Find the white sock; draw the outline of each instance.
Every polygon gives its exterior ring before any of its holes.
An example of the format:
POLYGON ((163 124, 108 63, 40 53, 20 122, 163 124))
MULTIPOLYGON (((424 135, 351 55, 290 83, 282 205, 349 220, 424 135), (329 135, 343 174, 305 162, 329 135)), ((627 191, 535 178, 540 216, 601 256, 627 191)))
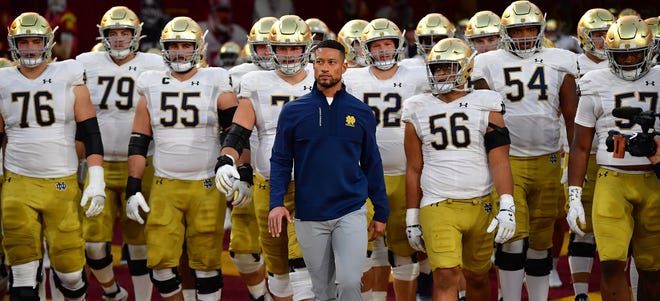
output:
POLYGON ((459 298, 465 297, 466 295, 466 290, 459 290, 458 295, 459 298))
POLYGON ((372 293, 373 301, 386 301, 387 297, 387 291, 373 291, 372 293))
POLYGON ((630 268, 629 274, 632 292, 633 292, 633 300, 635 301, 639 300, 637 299, 637 295, 639 276, 638 271, 637 271, 634 259, 633 257, 630 257, 630 265, 629 270, 630 268))
POLYGON ((526 276, 526 283, 529 299, 531 301, 548 301, 549 283, 549 275, 543 276, 530 276, 528 273, 526 276))
POLYGON ((151 300, 152 296, 153 284, 148 274, 144 275, 136 276, 131 276, 132 281, 134 290, 135 300, 151 300))
MULTIPOLYGON (((510 271, 499 269, 499 275, 501 290, 501 295, 504 301, 520 301, 522 294, 522 285, 525 274, 523 269, 512 271, 510 271)), ((547 279, 546 282, 547 285, 547 279)))
POLYGON ((361 291, 362 300, 365 301, 373 301, 373 292, 370 288, 370 290, 362 292, 361 291))
POLYGON ((555 271, 557 271, 557 266, 559 258, 553 258, 552 262, 553 261, 552 269, 555 271))
POLYGON ((266 282, 267 281, 263 280, 261 282, 253 286, 249 286, 247 287, 249 292, 255 299, 260 297, 266 294, 267 293, 266 282))
POLYGON ((195 289, 183 289, 182 292, 184 299, 184 301, 196 301, 196 293, 195 289))
POLYGON ((584 282, 575 282, 573 283, 574 293, 576 296, 580 294, 588 294, 588 283, 584 282))

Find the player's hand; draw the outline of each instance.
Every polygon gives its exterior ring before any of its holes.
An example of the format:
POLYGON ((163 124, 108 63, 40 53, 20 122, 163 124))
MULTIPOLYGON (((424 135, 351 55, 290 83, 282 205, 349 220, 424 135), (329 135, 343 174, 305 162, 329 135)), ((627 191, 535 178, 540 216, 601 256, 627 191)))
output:
POLYGON ((492 233, 497 226, 498 230, 495 236, 495 243, 504 243, 510 239, 515 233, 516 224, 515 219, 515 207, 514 200, 512 196, 508 194, 504 194, 500 196, 500 209, 496 216, 493 219, 487 229, 487 233, 492 233))
POLYGON ((227 155, 222 156, 218 157, 218 161, 216 165, 216 174, 215 178, 216 186, 218 190, 226 195, 232 190, 233 184, 235 180, 240 179, 240 176, 234 164, 234 160, 231 156, 227 155))
POLYGON ((568 191, 569 207, 566 218, 569 226, 572 231, 580 236, 584 236, 585 233, 582 231, 578 222, 583 225, 586 225, 586 220, 583 206, 581 202, 582 191, 582 187, 576 186, 569 186, 568 191))
POLYGON ((145 212, 150 212, 150 208, 147 204, 145 199, 141 192, 137 192, 137 193, 129 197, 127 201, 126 210, 126 214, 128 218, 141 224, 144 224, 144 221, 140 214, 139 210, 140 208, 145 212))
POLYGON ((83 193, 82 198, 80 204, 81 207, 85 207, 91 198, 91 201, 88 208, 84 214, 88 217, 92 217, 97 215, 101 213, 103 209, 106 195, 104 190, 105 188, 104 175, 104 171, 102 166, 90 166, 88 169, 89 178, 89 182, 83 193))
POLYGON ((249 205, 252 200, 252 191, 250 188, 251 185, 245 181, 235 180, 233 184, 231 189, 226 196, 227 202, 231 202, 232 206, 236 208, 243 208, 249 205))
POLYGON ((270 210, 268 218, 268 222, 269 232, 272 237, 279 237, 282 230, 282 222, 284 218, 290 224, 293 222, 290 215, 288 210, 284 206, 280 206, 274 208, 270 210))
POLYGON ((422 252, 426 252, 425 245, 424 245, 422 229, 419 220, 419 208, 408 208, 406 211, 406 231, 408 240, 411 247, 416 250, 422 252))
POLYGON ((373 220, 372 220, 367 230, 371 234, 368 241, 373 241, 375 240, 384 233, 387 224, 373 220))

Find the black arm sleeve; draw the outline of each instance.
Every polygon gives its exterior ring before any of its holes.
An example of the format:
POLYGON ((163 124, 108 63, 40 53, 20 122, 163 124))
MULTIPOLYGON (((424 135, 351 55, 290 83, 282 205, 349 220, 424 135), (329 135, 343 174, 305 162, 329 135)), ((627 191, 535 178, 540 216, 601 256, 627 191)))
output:
POLYGON ((217 109, 219 110, 217 110, 219 122, 219 124, 223 130, 226 129, 232 125, 232 123, 233 117, 237 109, 237 106, 235 106, 224 110, 217 109))
POLYGON ((85 146, 86 156, 91 156, 89 155, 96 154, 103 155, 104 153, 100 130, 98 124, 97 117, 93 117, 77 123, 76 139, 84 142, 85 146))
POLYGON ((152 137, 139 133, 132 133, 129 141, 128 156, 135 155, 140 155, 146 158, 149 145, 152 139, 152 137))
POLYGON ((243 149, 249 149, 249 138, 252 132, 252 131, 247 129, 236 123, 233 123, 230 128, 228 132, 224 141, 223 147, 233 147, 238 153, 240 157, 243 149))
POLYGON ((494 124, 489 122, 487 125, 493 129, 493 131, 488 132, 484 135, 485 145, 486 151, 489 152, 493 149, 505 145, 509 145, 511 142, 508 129, 505 127, 500 127, 494 124))

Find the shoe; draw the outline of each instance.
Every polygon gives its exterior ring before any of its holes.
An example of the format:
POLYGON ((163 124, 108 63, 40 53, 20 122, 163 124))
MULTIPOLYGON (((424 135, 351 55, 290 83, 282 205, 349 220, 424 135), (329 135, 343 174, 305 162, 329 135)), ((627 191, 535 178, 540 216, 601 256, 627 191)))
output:
POLYGON ((549 279, 549 287, 553 288, 557 288, 562 286, 563 284, 559 276, 557 271, 554 269, 553 268, 550 272, 549 279))
POLYGON ((588 295, 584 294, 579 294, 575 296, 575 301, 589 301, 589 299, 588 295))
POLYGON ((106 301, 126 301, 128 298, 128 294, 126 290, 117 283, 116 282, 117 289, 118 290, 113 293, 108 294, 104 292, 103 295, 103 300, 106 301))

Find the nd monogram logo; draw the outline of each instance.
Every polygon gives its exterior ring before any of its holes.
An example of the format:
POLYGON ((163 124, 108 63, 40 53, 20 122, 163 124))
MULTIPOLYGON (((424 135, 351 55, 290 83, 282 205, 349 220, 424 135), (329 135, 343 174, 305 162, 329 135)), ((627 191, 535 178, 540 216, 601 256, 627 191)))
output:
POLYGON ((347 115, 345 119, 345 125, 351 127, 355 127, 355 124, 356 120, 355 116, 349 115, 347 115))

